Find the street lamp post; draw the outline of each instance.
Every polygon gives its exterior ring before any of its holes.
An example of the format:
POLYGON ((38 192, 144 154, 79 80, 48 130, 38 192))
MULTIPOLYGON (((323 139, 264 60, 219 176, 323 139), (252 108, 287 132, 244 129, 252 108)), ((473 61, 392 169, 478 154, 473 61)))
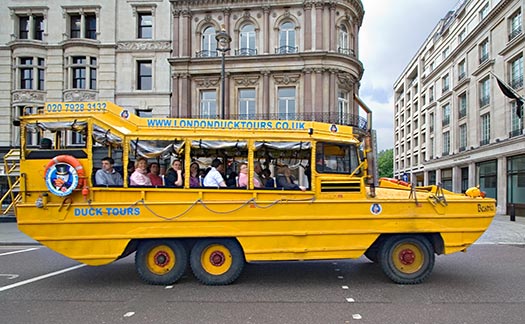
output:
POLYGON ((225 53, 230 50, 231 36, 226 32, 224 24, 221 27, 221 31, 217 33, 215 37, 217 41, 217 51, 220 51, 222 53, 221 62, 221 119, 225 119, 225 53))

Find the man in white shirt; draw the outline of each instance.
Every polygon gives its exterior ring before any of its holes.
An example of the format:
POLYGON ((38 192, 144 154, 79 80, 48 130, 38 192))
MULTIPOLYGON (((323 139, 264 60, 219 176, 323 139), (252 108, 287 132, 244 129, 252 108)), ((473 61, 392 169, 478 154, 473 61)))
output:
POLYGON ((217 158, 213 160, 211 165, 212 167, 211 169, 205 177, 203 182, 203 186, 206 187, 226 187, 226 184, 223 177, 222 176, 221 171, 223 171, 223 164, 221 160, 217 158))

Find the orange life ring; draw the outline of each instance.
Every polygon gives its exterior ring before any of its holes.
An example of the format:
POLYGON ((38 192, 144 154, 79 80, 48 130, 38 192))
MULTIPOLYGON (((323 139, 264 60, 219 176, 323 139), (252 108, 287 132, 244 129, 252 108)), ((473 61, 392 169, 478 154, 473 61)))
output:
POLYGON ((85 189, 87 184, 86 180, 85 171, 82 165, 75 157, 68 155, 59 155, 50 160, 46 166, 44 172, 46 183, 51 192, 56 195, 63 196, 70 194, 74 189, 83 188, 85 189), (52 186, 56 186, 56 183, 52 184, 55 179, 51 179, 58 170, 53 170, 57 168, 63 167, 67 165, 74 169, 73 171, 75 180, 73 183, 78 181, 78 183, 70 188, 67 188, 67 190, 61 190, 58 188, 52 186))
POLYGON ((380 178, 380 181, 387 181, 392 183, 397 184, 404 186, 410 187, 411 186, 410 183, 408 183, 404 181, 393 178, 380 178))

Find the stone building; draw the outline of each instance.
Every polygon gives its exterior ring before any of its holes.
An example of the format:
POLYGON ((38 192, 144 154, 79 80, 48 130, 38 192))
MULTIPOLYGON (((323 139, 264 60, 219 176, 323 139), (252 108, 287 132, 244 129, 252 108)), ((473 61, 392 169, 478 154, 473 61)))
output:
MULTIPOLYGON (((20 143, 18 131, 10 122, 24 112, 36 112, 47 101, 110 100, 142 116, 171 117, 218 117, 223 109, 230 118, 252 118, 311 119, 337 115, 343 122, 357 115, 357 107, 353 101, 364 69, 358 58, 358 33, 365 12, 359 0, 324 1, 256 0, 235 1, 215 0, 141 0, 99 1, 49 0, 43 1, 5 0, 0 5, 0 70, 0 110, 6 118, 0 119, 0 150, 4 152, 20 143), (221 100, 221 52, 217 51, 216 35, 222 26, 231 37, 230 49, 224 56, 225 78, 224 109, 221 100)), ((29 141, 36 144, 39 139, 36 133, 29 141)), ((81 139, 70 138, 71 143, 81 139)))
POLYGON ((524 3, 520 0, 465 0, 459 2, 437 25, 394 84, 395 107, 394 124, 394 172, 396 177, 401 177, 405 174, 419 184, 430 184, 441 183, 444 188, 460 192, 478 184, 490 196, 498 199, 498 212, 511 212, 510 207, 516 207, 519 214, 525 214, 525 149, 524 122, 517 110, 517 101, 504 96, 498 85, 495 75, 523 97, 525 93, 523 84, 525 41, 523 29, 523 17, 524 3))

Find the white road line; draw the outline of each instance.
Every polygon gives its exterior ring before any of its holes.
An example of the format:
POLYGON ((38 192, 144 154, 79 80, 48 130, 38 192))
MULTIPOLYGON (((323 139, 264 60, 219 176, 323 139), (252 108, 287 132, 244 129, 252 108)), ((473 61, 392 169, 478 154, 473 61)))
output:
POLYGON ((35 247, 37 248, 31 248, 23 250, 14 251, 2 253, 0 255, 1 256, 9 255, 14 254, 20 253, 27 252, 35 250, 40 249, 40 247, 35 247))
POLYGON ((50 273, 40 276, 26 280, 19 282, 6 286, 0 287, 0 292, 1 292, 14 288, 34 282, 48 278, 54 276, 74 270, 81 268, 86 266, 86 264, 80 264, 75 266, 61 270, 50 273))

